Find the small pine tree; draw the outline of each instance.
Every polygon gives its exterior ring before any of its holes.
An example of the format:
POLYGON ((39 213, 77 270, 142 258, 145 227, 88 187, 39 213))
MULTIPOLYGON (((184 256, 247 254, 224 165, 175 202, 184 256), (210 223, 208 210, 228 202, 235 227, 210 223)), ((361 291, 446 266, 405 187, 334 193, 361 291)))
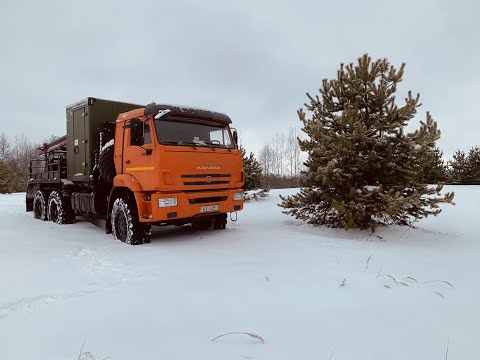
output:
POLYGON ((433 149, 429 149, 432 153, 431 157, 432 161, 426 165, 423 171, 423 176, 422 180, 428 184, 433 184, 447 181, 447 167, 444 162, 442 158, 444 153, 437 147, 433 149))
POLYGON ((466 170, 465 183, 473 185, 476 184, 480 184, 480 147, 474 147, 469 151, 468 156, 466 160, 466 170))
POLYGON ((432 161, 432 150, 441 133, 428 111, 425 122, 420 122, 420 128, 412 133, 405 133, 406 124, 416 115, 420 95, 413 97, 409 91, 404 106, 395 105, 395 93, 404 73, 405 63, 397 70, 385 58, 374 61, 366 54, 358 59, 358 64, 341 65, 335 80, 323 80, 319 97, 307 94, 309 101, 305 106, 310 115, 309 119, 303 109, 298 110, 298 115, 303 124, 303 130, 309 138, 299 141, 300 147, 308 156, 300 193, 282 198, 281 206, 285 208, 284 212, 313 224, 349 228, 374 228, 378 223, 410 225, 417 219, 440 213, 439 204, 444 202, 451 203, 455 194, 448 193, 441 197, 442 185, 432 188, 421 181, 423 169, 432 161))
POLYGON ((466 177, 468 176, 467 159, 467 155, 463 151, 457 150, 453 155, 451 160, 448 162, 449 172, 449 182, 453 184, 466 184, 466 177))
POLYGON ((246 150, 241 146, 241 151, 243 164, 244 174, 244 184, 243 189, 247 191, 252 190, 258 189, 262 187, 262 182, 263 170, 259 162, 255 158, 254 154, 251 152, 247 157, 246 150))
POLYGON ((13 173, 12 178, 12 184, 11 191, 14 192, 25 192, 27 188, 27 184, 28 182, 22 174, 17 173, 13 173))

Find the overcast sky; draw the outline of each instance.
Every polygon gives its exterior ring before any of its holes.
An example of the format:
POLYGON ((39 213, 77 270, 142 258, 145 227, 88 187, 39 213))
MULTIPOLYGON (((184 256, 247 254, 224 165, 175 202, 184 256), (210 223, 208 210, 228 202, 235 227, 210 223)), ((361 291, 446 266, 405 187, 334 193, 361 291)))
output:
POLYGON ((277 0, 261 1, 174 1, 148 0, 124 1, 16 1, 0 0, 0 35, 1 45, 0 68, 1 129, 10 137, 23 133, 34 141, 65 133, 65 106, 89 96, 143 104, 151 101, 198 106, 224 112, 230 115, 248 150, 256 151, 278 131, 287 133, 289 127, 301 127, 295 111, 306 101, 305 91, 316 93, 323 78, 334 78, 340 62, 353 62, 366 51, 374 58, 387 57, 394 65, 407 64, 403 85, 397 97, 402 100, 408 89, 421 93, 422 106, 413 124, 425 118, 425 111, 429 110, 443 132, 439 145, 448 157, 457 148, 465 150, 480 143, 480 124, 478 114, 480 87, 480 7, 478 1, 281 1, 277 0))

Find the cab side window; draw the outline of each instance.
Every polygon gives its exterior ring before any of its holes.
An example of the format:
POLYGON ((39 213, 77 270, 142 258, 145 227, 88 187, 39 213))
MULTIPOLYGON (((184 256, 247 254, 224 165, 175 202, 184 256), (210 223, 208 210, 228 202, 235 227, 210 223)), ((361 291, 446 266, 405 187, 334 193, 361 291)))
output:
POLYGON ((135 118, 135 119, 130 120, 129 124, 130 126, 130 145, 133 146, 139 146, 143 145, 143 124, 139 119, 135 118))
POLYGON ((139 119, 132 119, 130 122, 130 146, 142 146, 145 144, 151 144, 152 142, 150 123, 149 119, 142 121, 139 119))

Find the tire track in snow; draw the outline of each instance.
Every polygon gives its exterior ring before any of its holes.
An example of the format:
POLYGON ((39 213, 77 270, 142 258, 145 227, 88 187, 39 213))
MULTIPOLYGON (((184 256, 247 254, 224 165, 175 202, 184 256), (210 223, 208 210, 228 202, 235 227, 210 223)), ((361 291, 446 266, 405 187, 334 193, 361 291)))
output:
POLYGON ((6 318, 6 317, 15 312, 23 310, 27 311, 32 310, 38 304, 52 304, 61 301, 67 300, 84 296, 95 293, 100 291, 102 289, 97 289, 86 290, 76 291, 68 291, 63 293, 57 294, 49 294, 30 297, 23 298, 19 300, 4 304, 0 306, 0 319, 6 318))
POLYGON ((83 290, 72 290, 29 297, 25 297, 15 301, 2 304, 0 302, 0 320, 20 311, 27 311, 32 312, 39 307, 51 305, 60 302, 82 297, 109 290, 123 287, 129 284, 144 281, 157 280, 161 274, 148 274, 132 270, 132 267, 126 264, 112 261, 107 257, 101 256, 98 252, 87 247, 73 252, 54 261, 58 262, 78 266, 87 274, 95 276, 101 275, 114 278, 101 283, 98 283, 83 290))
POLYGON ((19 300, 3 304, 0 304, 0 321, 14 313, 21 311, 32 312, 39 307, 47 305, 52 305, 56 303, 86 296, 114 289, 120 288, 130 283, 147 280, 154 280, 154 277, 149 277, 141 276, 136 279, 121 279, 88 289, 75 291, 73 290, 59 293, 47 294, 30 297, 21 298, 19 300))

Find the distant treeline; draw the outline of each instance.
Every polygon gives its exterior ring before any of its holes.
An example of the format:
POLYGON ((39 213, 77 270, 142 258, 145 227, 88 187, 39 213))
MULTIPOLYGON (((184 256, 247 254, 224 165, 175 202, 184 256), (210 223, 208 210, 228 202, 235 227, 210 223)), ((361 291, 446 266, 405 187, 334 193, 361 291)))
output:
MULTIPOLYGON (((480 148, 477 146, 472 148, 467 152, 457 150, 450 160, 446 161, 443 158, 443 153, 440 149, 436 148, 432 150, 434 154, 434 160, 429 167, 427 167, 423 173, 423 182, 431 184, 443 183, 454 185, 480 185, 480 148)), ((271 172, 262 174, 264 183, 268 188, 280 188, 301 187, 302 172, 299 170, 303 168, 302 164, 297 163, 296 169, 296 173, 292 174, 287 171, 279 171, 275 173, 271 172)), ((259 162, 264 166, 264 161, 259 162)), ((266 144, 262 150, 268 146, 266 144)))
POLYGON ((297 139, 302 136, 300 129, 290 127, 287 133, 277 132, 274 137, 263 145, 259 151, 257 159, 260 167, 261 187, 272 189, 279 188, 286 188, 299 187, 300 183, 301 171, 303 167, 303 162, 306 155, 302 153, 297 139))
MULTIPOLYGON (((279 132, 268 142, 265 143, 260 150, 257 158, 262 168, 262 174, 263 186, 267 188, 281 188, 300 187, 301 176, 303 176, 301 171, 305 168, 303 164, 306 158, 306 154, 301 151, 298 141, 303 135, 299 128, 290 128, 287 134, 279 132)), ((434 160, 429 167, 426 168, 423 174, 423 180, 427 183, 466 184, 480 184, 480 147, 473 147, 468 153, 457 150, 450 161, 443 160, 443 153, 439 148, 432 149, 434 156, 434 160)))
POLYGON ((464 185, 480 185, 480 148, 476 145, 466 153, 460 150, 456 151, 450 160, 445 162, 443 159, 443 152, 437 148, 433 150, 434 154, 434 161, 424 172, 424 180, 428 183, 437 183, 442 182, 447 184, 464 185))
POLYGON ((3 131, 0 135, 0 193, 22 192, 25 191, 28 179, 28 169, 31 158, 36 156, 38 149, 41 145, 30 141, 23 134, 15 136, 13 139, 9 139, 3 131))
MULTIPOLYGON (((267 188, 282 188, 301 187, 301 182, 304 154, 300 151, 297 140, 300 135, 299 129, 291 128, 286 136, 278 132, 270 143, 266 143, 260 150, 259 162, 262 168, 261 173, 263 186, 267 188)), ((28 169, 31 158, 37 156, 40 143, 31 142, 22 134, 9 139, 3 131, 0 135, 0 193, 21 192, 25 191, 28 179, 28 169)), ((437 148, 433 149, 434 161, 423 173, 423 180, 427 183, 437 183, 475 185, 480 185, 480 149, 477 145, 467 152, 457 150, 450 160, 446 161, 443 158, 443 152, 437 148)), ((53 135, 41 143, 49 142, 55 139, 53 135)))

